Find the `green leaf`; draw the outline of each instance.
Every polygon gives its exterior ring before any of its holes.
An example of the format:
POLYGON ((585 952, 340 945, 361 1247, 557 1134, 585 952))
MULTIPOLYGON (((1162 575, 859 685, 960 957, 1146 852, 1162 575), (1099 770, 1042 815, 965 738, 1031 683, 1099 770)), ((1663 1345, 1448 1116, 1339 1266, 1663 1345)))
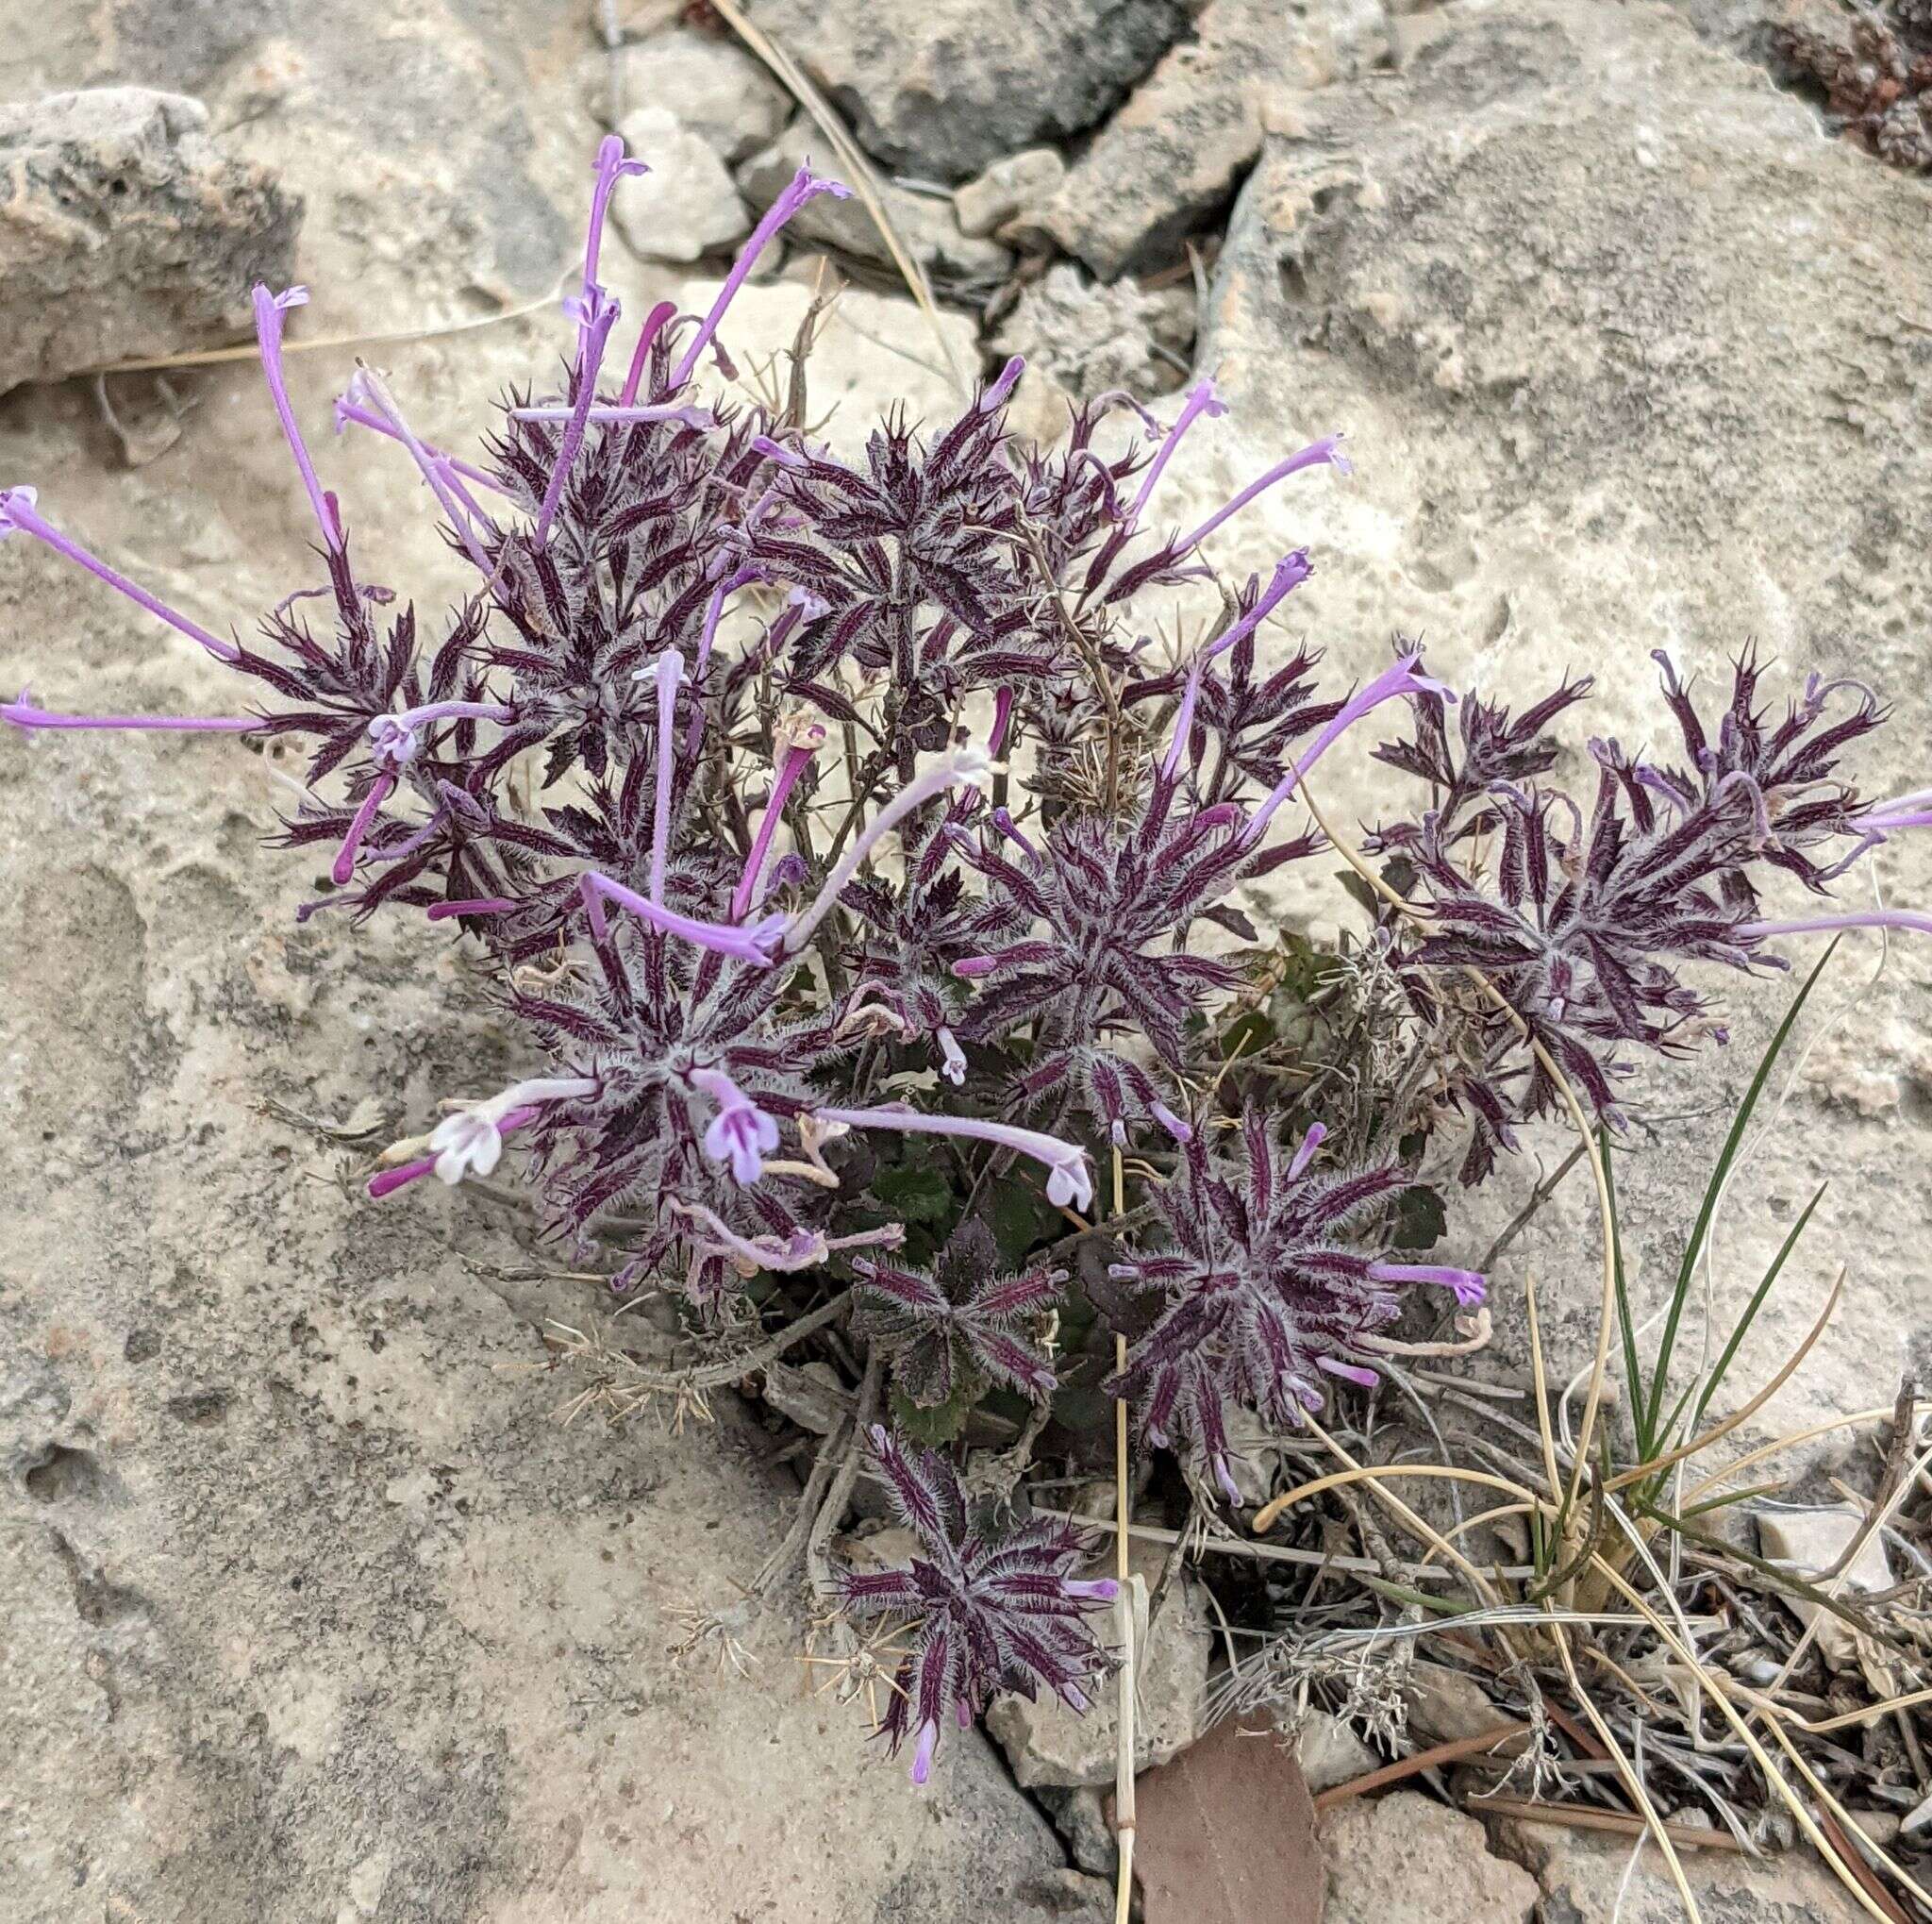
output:
POLYGON ((1646 1415, 1648 1430, 1655 1438, 1663 1404, 1667 1376, 1684 1307, 1690 1292, 1698 1259, 1751 1117, 1807 1000, 1834 955, 1839 938, 1834 938, 1800 990, 1769 1044, 1733 1122, 1706 1190, 1699 1214, 1682 1259, 1658 1350, 1646 1415))
POLYGON ((944 1221, 958 1209, 958 1199, 946 1168, 934 1163, 884 1167, 876 1171, 870 1185, 871 1192, 891 1213, 908 1224, 921 1223, 935 1224, 944 1221))
POLYGON ((991 1185, 983 1206, 984 1217, 995 1239, 1001 1263, 1009 1271, 1028 1267, 1027 1259, 1041 1244, 1055 1239, 1065 1228, 1064 1221, 1038 1192, 1014 1176, 991 1185))
POLYGON ((985 1386, 983 1380, 972 1381, 961 1379, 946 1400, 929 1408, 922 1408, 894 1385, 890 1394, 889 1402, 893 1430, 923 1447, 937 1448, 956 1441, 985 1386))

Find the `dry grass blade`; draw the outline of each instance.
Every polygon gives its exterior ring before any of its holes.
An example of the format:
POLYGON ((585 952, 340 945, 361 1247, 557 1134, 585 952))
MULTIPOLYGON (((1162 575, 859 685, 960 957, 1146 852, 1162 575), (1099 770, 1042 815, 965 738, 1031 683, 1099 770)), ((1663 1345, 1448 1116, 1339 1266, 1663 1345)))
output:
MULTIPOLYGON (((1478 1808, 1485 1816, 1507 1815, 1524 1822, 1567 1828, 1598 1831, 1634 1837, 1645 1834, 1644 1820, 1630 1815, 1597 1808, 1543 1803, 1505 1797, 1484 1797, 1478 1808)), ((1744 1848, 1729 1832, 1702 1830, 1668 1822, 1663 1828, 1674 1847, 1694 1849, 1716 1849, 1740 1854, 1744 1848)))
MULTIPOLYGON (((1117 1722, 1116 1793, 1115 1806, 1119 1856, 1116 1897, 1116 1924, 1127 1924, 1133 1891, 1133 1862, 1136 1830, 1135 1785, 1136 1741, 1134 1719, 1136 1683, 1133 1601, 1129 1559, 1131 1537, 1127 1405, 1124 1397, 1115 1402, 1116 1489, 1116 1562, 1123 1642, 1117 1722)), ((1116 1218, 1124 1212, 1124 1170, 1121 1151, 1116 1146, 1112 1154, 1112 1203, 1116 1218)), ((1124 1371, 1128 1361, 1125 1336, 1115 1334, 1116 1371, 1124 1371)))
POLYGON ((1518 1722, 1506 1722, 1468 1736, 1444 1742, 1322 1792, 1315 1799, 1315 1809, 1318 1814, 1352 1799, 1377 1790, 1419 1773, 1466 1757, 1489 1752, 1498 1745, 1529 1733, 1531 1726, 1518 1722))
MULTIPOLYGON (((288 339, 283 342, 283 354, 349 349, 410 342, 438 340, 496 326, 555 307, 574 269, 566 269, 547 292, 493 314, 471 317, 461 321, 378 332, 308 339, 288 339)), ((107 375, 216 365, 258 360, 260 348, 253 341, 229 347, 132 360, 78 371, 82 374, 107 375)))
POLYGON ((1826 1329, 1842 1292, 1849 1271, 1841 1265, 1823 1308, 1811 1329, 1764 1388, 1725 1419, 1667 1454, 1611 1478, 1605 1486, 1609 1493, 1651 1478, 1701 1452, 1749 1419, 1790 1380, 1826 1329))
POLYGON ((789 54, 743 14, 736 0, 709 0, 716 12, 795 97, 829 140, 854 190, 876 226, 901 275, 927 320, 951 378, 963 394, 967 384, 941 322, 938 310, 925 276, 899 236, 885 208, 874 171, 833 109, 789 54))

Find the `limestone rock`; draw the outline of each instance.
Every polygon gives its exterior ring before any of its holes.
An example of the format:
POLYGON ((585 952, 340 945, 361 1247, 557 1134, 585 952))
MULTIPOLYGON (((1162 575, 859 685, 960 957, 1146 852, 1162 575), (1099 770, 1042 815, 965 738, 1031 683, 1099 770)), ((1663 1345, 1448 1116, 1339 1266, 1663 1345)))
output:
POLYGON ((664 106, 645 106, 631 111, 620 128, 631 155, 646 160, 651 172, 621 180, 612 197, 611 217, 633 250, 642 257, 687 263, 744 237, 752 223, 724 161, 706 140, 664 106))
POLYGON ((1191 38, 1174 46, 1088 147, 1041 219, 1045 231, 1106 279, 1167 262, 1185 237, 1225 203, 1261 148, 1266 112, 1280 111, 1285 98, 1355 75, 1382 56, 1386 22, 1380 0, 1208 0, 1191 38))
MULTIPOLYGON (((1761 1552, 1768 1559, 1790 1567, 1801 1578, 1815 1583, 1835 1567, 1865 1526, 1865 1514, 1847 1503, 1816 1510, 1760 1510, 1756 1516, 1761 1552)), ((1815 1628, 1815 1641, 1829 1663, 1840 1667, 1854 1658, 1859 1635, 1845 1621, 1806 1598, 1793 1596, 1784 1599, 1802 1623, 1815 1628)), ((1882 1534, 1870 1531, 1838 1582, 1844 1593, 1879 1592, 1892 1588, 1896 1581, 1882 1534)))
POLYGON ((882 6, 875 0, 753 0, 747 11, 788 48, 851 119, 862 145, 890 165, 952 183, 967 178, 1005 153, 1083 131, 1099 121, 1188 25, 1188 0, 929 0, 916 6, 882 6))
POLYGON ((301 206, 262 168, 236 159, 210 132, 207 107, 186 96, 127 87, 58 93, 0 109, 0 392, 26 379, 52 379, 120 360, 191 351, 246 336, 253 326, 250 289, 259 279, 278 290, 291 282, 301 206))
MULTIPOLYGON (((1136 1761, 1141 1770, 1170 1761, 1204 1732, 1211 1635, 1208 1608, 1194 1579, 1182 1577, 1171 1583, 1153 1614, 1137 1679, 1136 1761)), ((1021 1786, 1102 1787, 1114 1782, 1118 1738, 1114 1685, 1108 1684, 1086 1715, 1077 1714, 1045 1692, 1035 1702, 1011 1693, 995 1698, 985 1714, 987 1732, 1000 1743, 1021 1786)))
POLYGON ((791 98, 760 63, 735 42, 689 27, 677 27, 624 47, 620 59, 622 98, 618 119, 640 108, 662 107, 675 113, 683 125, 700 137, 727 163, 735 163, 777 135, 791 113, 791 98))
POLYGON ((1144 400, 1174 390, 1185 379, 1183 352, 1192 336, 1192 290, 1174 289, 1149 294, 1128 283, 1108 286, 1091 281, 1073 264, 1060 261, 1023 290, 994 341, 997 353, 1026 357, 1029 383, 1049 381, 1072 400, 1084 401, 1119 387, 1144 400))
POLYGON ((1320 1832, 1327 1865, 1327 1892, 1323 1924, 1438 1924, 1452 1917, 1461 1924, 1529 1924, 1538 1898, 1537 1882, 1521 1867, 1491 1853, 1482 1824, 1414 1791, 1396 1791, 1377 1799, 1356 1799, 1343 1803, 1322 1822, 1320 1832))
POLYGON ((1347 1721, 1319 1708, 1310 1708, 1302 1719, 1295 1739, 1297 1760, 1310 1793, 1316 1794, 1370 1773, 1384 1762, 1357 1734, 1347 1721))
MULTIPOLYGON (((907 250, 929 273, 950 282, 993 282, 1003 278, 1012 263, 1010 252, 991 240, 965 235, 950 200, 884 183, 879 195, 907 250)), ((856 194, 844 199, 824 194, 811 201, 788 224, 786 233, 895 272, 884 236, 862 200, 856 194)), ((772 204, 808 159, 817 172, 839 175, 839 166, 814 124, 801 116, 775 141, 756 154, 739 170, 738 181, 746 198, 759 212, 772 204)))
MULTIPOLYGON (((1571 1924, 1677 1924, 1685 1915, 1681 1897, 1655 1848, 1644 1850, 1631 1870, 1631 1845, 1624 1840, 1507 1819, 1497 1825, 1498 1847, 1532 1871, 1542 1893, 1542 1916, 1571 1924)), ((1702 1916, 1715 1923, 1850 1924, 1868 1916, 1810 1850, 1799 1849, 1756 1861, 1734 1852, 1707 1849, 1681 1851, 1679 1859, 1702 1916)))
POLYGON ((1007 224, 1046 205, 1066 176, 1066 164, 1057 149, 1040 146, 1001 158, 981 174, 954 191, 954 206, 962 232, 972 236, 991 235, 1007 224))

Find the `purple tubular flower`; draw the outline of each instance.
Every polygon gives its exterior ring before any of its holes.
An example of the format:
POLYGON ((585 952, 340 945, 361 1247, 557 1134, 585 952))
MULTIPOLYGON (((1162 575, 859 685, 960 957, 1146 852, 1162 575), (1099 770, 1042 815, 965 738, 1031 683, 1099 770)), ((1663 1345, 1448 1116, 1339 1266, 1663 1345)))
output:
POLYGON ((1304 583, 1313 572, 1307 549, 1295 550, 1276 564, 1268 587, 1258 598, 1254 609, 1200 652, 1191 669, 1175 720, 1168 751, 1162 761, 1162 775, 1171 778, 1178 767, 1192 723, 1203 673, 1210 661, 1243 640, 1266 619, 1288 594, 1304 583))
POLYGON ((1090 1207, 1092 1196, 1092 1180, 1085 1151, 1077 1146, 1042 1132, 978 1118, 922 1113, 895 1104, 862 1110, 822 1108, 815 1113, 819 1121, 855 1128, 933 1133, 990 1143, 1040 1162, 1049 1171, 1047 1196, 1057 1206, 1090 1207))
POLYGON ((1024 851, 1027 856, 1036 862, 1041 860, 1040 848, 1018 828, 1008 809, 999 808, 991 811, 990 820, 1000 834, 1024 851))
POLYGON ((956 1087, 963 1085, 967 1070, 967 1059, 949 1027, 940 1026, 934 1033, 941 1052, 941 1075, 956 1087))
POLYGON ((646 317, 640 333, 626 377, 620 393, 620 405, 627 408, 635 402, 653 346, 666 324, 675 318, 676 311, 675 302, 659 301, 646 317))
POLYGON ((791 791, 825 739, 824 725, 810 723, 785 751, 738 885, 734 891, 729 912, 733 921, 741 921, 758 897, 758 887, 774 837, 791 791))
POLYGON ((913 1762, 910 1770, 910 1781, 916 1785, 923 1786, 928 1782, 939 1737, 939 1725, 928 1720, 921 1726, 915 1747, 913 1762))
POLYGON ((1291 1182, 1298 1179, 1305 1173, 1327 1133, 1326 1126, 1318 1122, 1310 1125, 1291 1161, 1287 1179, 1291 1182))
POLYGON ((1184 406, 1174 426, 1163 437, 1158 450, 1150 463, 1126 518, 1130 526, 1138 524, 1163 470, 1194 421, 1204 415, 1213 418, 1224 416, 1227 410, 1211 378, 1204 376, 1188 391, 1184 406))
POLYGON ((812 902, 798 915, 785 940, 784 953, 794 954, 801 948, 850 882, 876 841, 943 791, 957 785, 983 786, 990 777, 990 764, 985 752, 969 744, 943 756, 891 798, 852 842, 812 902))
POLYGON ((520 905, 514 901, 504 897, 479 897, 435 903, 426 910, 426 918, 432 922, 464 916, 489 916, 513 912, 520 905))
POLYGON ((397 770, 414 761, 421 750, 420 729, 438 721, 449 719, 473 719, 505 723, 513 719, 513 711, 503 704, 460 700, 449 700, 421 705, 396 713, 377 714, 368 726, 373 756, 378 765, 397 770))
MULTIPOLYGON (((365 391, 358 386, 359 374, 334 404, 335 431, 340 435, 347 425, 355 424, 408 445, 403 434, 393 423, 358 397, 365 391)), ((514 491, 486 470, 425 443, 420 444, 430 462, 442 472, 506 496, 514 491)))
POLYGON ((1111 1579, 1091 1580, 1069 1580, 1062 1581, 1061 1589, 1066 1596, 1084 1600, 1109 1602, 1116 1600, 1120 1593, 1118 1581, 1111 1579))
POLYGON ((1373 1280, 1391 1283, 1427 1283, 1451 1289, 1460 1306, 1470 1307, 1482 1302, 1486 1296, 1486 1280, 1480 1274, 1463 1269, 1433 1264, 1407 1264, 1377 1261, 1369 1267, 1368 1274, 1373 1280))
POLYGON ((729 1163, 735 1181, 746 1187, 761 1179, 763 1157, 777 1148, 780 1136, 776 1123, 752 1101, 724 1071, 701 1067, 689 1073, 690 1083, 717 1103, 717 1113, 703 1136, 705 1151, 713 1161, 729 1163))
POLYGON ((1420 672, 1420 655, 1407 655, 1353 694, 1260 805, 1242 833, 1243 845, 1252 847, 1259 841, 1274 812, 1287 799, 1308 770, 1336 740, 1372 709, 1391 698, 1433 694, 1447 704, 1456 701, 1454 691, 1420 672))
POLYGON ((24 729, 93 729, 243 733, 259 730, 267 725, 257 717, 95 716, 47 712, 32 705, 30 692, 24 689, 17 702, 0 704, 0 720, 24 729))
POLYGON ((487 574, 491 563, 478 541, 464 503, 457 498, 446 463, 427 447, 414 433, 384 381, 369 368, 360 369, 336 405, 367 409, 387 424, 387 430, 406 447, 474 563, 487 574))
POLYGON ((1024 370, 1025 362, 1023 357, 1015 355, 1007 361, 998 376, 987 387, 977 402, 977 411, 983 414, 992 412, 1005 404, 1024 370))
POLYGON ((1367 1366, 1352 1364, 1329 1356, 1316 1358, 1316 1367, 1331 1377, 1371 1389, 1378 1386, 1380 1379, 1376 1371, 1367 1366))
POLYGON ((988 745, 989 754, 996 757, 1001 753, 1009 723, 1015 697, 1012 686, 1004 683, 994 692, 995 712, 988 745))
POLYGON ((1907 930, 1932 935, 1932 914, 1908 910, 1864 910, 1849 911, 1790 920, 1742 922, 1736 925, 1735 933, 1740 938, 1753 941, 1812 933, 1829 933, 1862 928, 1907 930))
POLYGON ((958 959, 952 964, 952 973, 957 979, 969 980, 985 978, 994 973, 1000 965, 1000 958, 991 955, 978 955, 958 959))
POLYGON ((1328 463, 1343 476, 1353 471, 1340 448, 1340 434, 1323 438, 1268 470, 1176 545, 1183 553, 1198 546, 1233 515, 1275 483, 1307 468, 1328 463))
POLYGON ((290 401, 282 367, 282 330, 285 312, 308 301, 307 287, 291 286, 279 294, 272 294, 266 286, 257 283, 252 294, 260 356, 272 400, 325 542, 332 551, 341 553, 343 544, 338 517, 325 497, 306 447, 290 401))
POLYGON ((1162 1102, 1158 1100, 1150 1104, 1149 1110, 1155 1121, 1176 1142, 1184 1146, 1192 1142, 1195 1133, 1191 1125, 1162 1102))
MULTIPOLYGON (((595 400, 596 379, 605 348, 620 312, 619 303, 588 278, 581 302, 580 343, 575 379, 576 393, 540 510, 532 539, 534 546, 543 546, 567 478, 584 437, 587 416, 595 400)), ((607 148, 616 137, 607 137, 607 148)))
POLYGON ((225 664, 233 665, 242 652, 164 604, 50 525, 37 511, 38 491, 30 485, 0 491, 0 539, 14 531, 28 534, 81 566, 153 615, 199 644, 225 664))
MULTIPOLYGON (((641 176, 651 171, 643 160, 625 158, 625 142, 619 135, 609 134, 600 142, 594 168, 595 178, 589 217, 583 277, 583 309, 590 309, 592 293, 596 288, 602 241, 608 206, 619 178, 641 176)), ((587 332, 579 331, 579 377, 586 364, 587 332)), ((602 343, 596 351, 601 355, 602 343)))
POLYGON ((607 942, 608 931, 602 905, 604 897, 632 911, 659 929, 708 950, 763 968, 772 965, 787 927, 787 917, 778 914, 747 926, 719 925, 678 913, 595 871, 585 871, 580 879, 580 891, 595 941, 607 942))
POLYGON ((675 649, 666 649, 658 659, 654 669, 657 707, 657 761, 650 890, 652 901, 661 901, 668 845, 675 744, 672 731, 677 688, 688 678, 682 656, 675 649))
POLYGON ((730 304, 768 243, 804 206, 820 193, 829 193, 838 198, 850 198, 850 189, 836 181, 815 176, 804 165, 762 217, 739 254, 712 306, 674 370, 668 385, 673 392, 687 384, 730 304))
POLYGON ((360 845, 383 802, 395 786, 396 775, 389 768, 379 768, 375 779, 355 813, 341 848, 331 867, 331 878, 338 886, 345 886, 352 880, 360 845))

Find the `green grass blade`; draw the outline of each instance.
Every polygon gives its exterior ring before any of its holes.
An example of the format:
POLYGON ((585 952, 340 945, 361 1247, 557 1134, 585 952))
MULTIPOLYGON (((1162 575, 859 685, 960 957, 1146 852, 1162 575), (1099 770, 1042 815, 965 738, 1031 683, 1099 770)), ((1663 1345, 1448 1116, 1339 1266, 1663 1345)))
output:
POLYGON ((1610 1240, 1616 1306, 1626 1376, 1626 1387, 1636 1463, 1647 1462, 1652 1454, 1647 1434, 1642 1380, 1626 1280, 1608 1130, 1599 1124, 1599 1154, 1604 1175, 1610 1240))
POLYGON ((1707 1189, 1693 1230, 1683 1255, 1657 1358, 1645 1420, 1652 1435, 1657 1434, 1671 1359, 1696 1265, 1719 1201, 1751 1118, 1774 1066, 1806 1003, 1834 954, 1839 938, 1834 938, 1797 994, 1767 1047, 1730 1128, 1707 1189))

